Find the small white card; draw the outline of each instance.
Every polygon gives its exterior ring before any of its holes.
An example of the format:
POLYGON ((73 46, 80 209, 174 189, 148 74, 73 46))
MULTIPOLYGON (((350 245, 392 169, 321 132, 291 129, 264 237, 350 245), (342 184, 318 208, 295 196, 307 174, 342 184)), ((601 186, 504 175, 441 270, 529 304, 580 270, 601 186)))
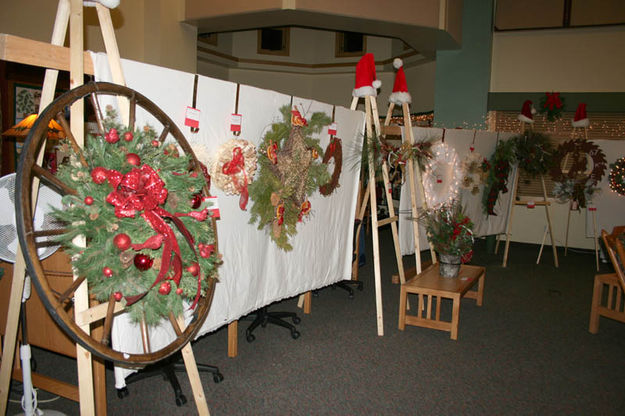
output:
POLYGON ((337 125, 335 121, 328 126, 328 134, 332 136, 337 134, 337 125))
POLYGON ((242 115, 240 114, 231 114, 231 123, 230 130, 233 132, 240 132, 241 130, 242 119, 242 115))
POLYGON ((195 108, 191 107, 188 106, 186 110, 185 117, 185 123, 184 121, 185 126, 188 126, 194 128, 199 128, 199 123, 201 111, 195 108))

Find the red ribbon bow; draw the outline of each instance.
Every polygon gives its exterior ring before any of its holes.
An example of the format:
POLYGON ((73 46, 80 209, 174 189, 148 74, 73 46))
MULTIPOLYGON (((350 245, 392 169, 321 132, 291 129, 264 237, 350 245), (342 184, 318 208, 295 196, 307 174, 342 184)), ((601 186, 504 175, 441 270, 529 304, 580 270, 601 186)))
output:
MULTIPOLYGON (((144 243, 138 247, 145 248, 163 244, 163 256, 160 271, 150 289, 166 279, 167 273, 172 269, 173 273, 170 277, 178 287, 182 276, 182 259, 179 246, 173 229, 165 222, 164 218, 169 218, 177 227, 195 253, 194 239, 179 218, 179 214, 173 215, 159 206, 166 201, 168 193, 164 183, 153 169, 149 165, 144 165, 140 168, 136 168, 123 175, 119 172, 114 170, 107 170, 107 176, 108 180, 113 189, 106 198, 107 202, 115 206, 115 215, 119 218, 127 217, 132 219, 138 211, 141 216, 161 237, 150 238, 144 243)), ((127 304, 131 305, 141 299, 147 292, 132 296, 126 296, 127 304)), ((195 307, 199 298, 199 291, 191 307, 195 307)))
POLYGON ((546 108, 548 107, 550 111, 553 111, 554 107, 558 109, 562 108, 562 104, 561 100, 559 96, 559 92, 549 93, 547 91, 546 96, 546 101, 543 107, 546 108))
POLYGON ((246 210, 246 206, 249 198, 248 189, 248 180, 245 168, 245 160, 241 148, 237 146, 232 150, 233 154, 231 161, 224 163, 222 170, 223 173, 230 176, 236 189, 240 192, 240 196, 239 205, 242 210, 246 210), (242 181, 240 178, 242 172, 242 181))

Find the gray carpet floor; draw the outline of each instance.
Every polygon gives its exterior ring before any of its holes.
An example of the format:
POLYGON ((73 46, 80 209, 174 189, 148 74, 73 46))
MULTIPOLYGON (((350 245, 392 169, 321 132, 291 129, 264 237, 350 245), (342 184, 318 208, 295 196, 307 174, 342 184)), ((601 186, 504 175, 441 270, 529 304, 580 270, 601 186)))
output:
MULTIPOLYGON (((350 300, 342 289, 323 288, 314 299, 311 315, 300 314, 300 339, 293 340, 286 329, 270 325, 256 330, 256 340, 249 344, 245 339, 246 322, 239 323, 239 356, 227 358, 227 334, 224 329, 203 337, 192 344, 197 362, 218 365, 225 378, 221 383, 215 384, 210 373, 201 375, 211 415, 620 415, 625 415, 625 324, 602 318, 598 335, 587 332, 594 274, 594 252, 571 250, 565 258, 560 248, 560 268, 554 268, 550 249, 544 250, 540 265, 535 265, 539 246, 516 243, 511 245, 508 267, 501 267, 501 254, 487 253, 484 240, 477 241, 473 263, 487 267, 484 303, 480 308, 470 299, 462 300, 458 341, 451 340, 447 332, 409 326, 403 331, 397 329, 399 285, 392 284, 390 277, 396 270, 390 230, 381 229, 381 245, 384 336, 377 335, 372 254, 368 243, 367 264, 359 270, 365 289, 350 300)), ((180 407, 176 406, 171 386, 161 377, 148 378, 129 385, 130 395, 120 400, 115 391, 111 369, 107 373, 108 415, 192 415, 196 413, 188 380, 183 372, 178 375, 188 402, 180 407)), ((40 372, 75 382, 75 361, 35 349, 34 354, 40 372)), ((70 415, 78 414, 78 404, 39 391, 40 408, 58 410, 70 415)), ((296 298, 272 306, 272 310, 298 311, 296 298)), ((13 382, 10 400, 18 400, 20 384, 13 382)), ((7 415, 21 412, 19 404, 11 402, 7 415)), ((406 267, 414 266, 414 256, 405 256, 406 267)), ((443 312, 450 314, 451 303, 443 302, 443 312)), ((610 271, 609 265, 601 264, 602 272, 610 271)))

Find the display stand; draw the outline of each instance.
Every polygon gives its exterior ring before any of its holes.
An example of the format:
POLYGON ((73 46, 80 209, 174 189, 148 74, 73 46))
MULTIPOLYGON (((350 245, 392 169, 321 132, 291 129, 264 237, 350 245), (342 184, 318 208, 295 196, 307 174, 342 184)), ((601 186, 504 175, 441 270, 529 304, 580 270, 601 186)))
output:
MULTIPOLYGON (((408 178, 411 195, 411 210, 413 221, 413 232, 416 267, 416 275, 422 272, 422 264, 420 254, 419 229, 419 225, 415 218, 418 218, 417 201, 416 197, 417 193, 417 186, 422 203, 422 207, 425 211, 427 207, 422 181, 421 172, 418 165, 416 170, 413 158, 407 160, 408 178)), ((414 143, 412 127, 412 122, 408 103, 402 103, 402 114, 404 122, 404 136, 407 142, 411 147, 414 143)), ((395 103, 390 102, 384 125, 389 126, 395 106, 395 103)), ((430 251, 432 262, 436 263, 436 253, 430 243, 430 251)), ((404 284, 406 279, 402 280, 400 275, 400 282, 404 284)))
MULTIPOLYGON (((43 84, 40 111, 47 107, 53 99, 59 69, 70 70, 70 89, 82 85, 85 72, 85 59, 90 63, 89 55, 85 55, 84 48, 83 0, 60 0, 54 25, 51 44, 11 38, 4 34, 0 39, 0 59, 55 69, 47 69, 43 84), (66 35, 68 24, 70 28, 70 46, 69 53, 62 46, 66 35)), ((5 414, 10 386, 10 379, 16 345, 21 301, 26 270, 22 249, 18 246, 9 301, 0 373, 0 414, 5 414)), ((91 323, 106 317, 105 328, 110 328, 112 314, 122 310, 121 304, 112 302, 101 304, 94 308, 89 308, 89 297, 87 283, 83 280, 74 293, 74 309, 75 319, 88 335, 91 323)), ((76 343, 76 353, 78 376, 78 392, 81 415, 95 415, 93 361, 91 353, 76 343)), ((95 2, 97 12, 113 78, 116 83, 125 85, 120 59, 109 9, 95 2)), ((190 343, 181 349, 199 415, 209 415, 208 409, 190 343)), ((84 142, 84 102, 78 101, 71 106, 70 127, 76 144, 81 147, 84 142)), ((129 103, 120 99, 120 114, 128 115, 129 103)), ((44 145, 37 157, 37 165, 42 165, 44 145)), ((104 380, 104 365, 98 373, 98 384, 104 380)), ((106 401, 102 406, 98 405, 98 414, 106 414, 106 401)), ((33 186, 33 202, 37 199, 38 181, 33 186)), ((177 328, 184 330, 184 322, 179 317, 177 328)), ((78 280, 78 276, 74 275, 74 281, 78 280)))
MULTIPOLYGON (((506 241, 502 266, 506 268, 508 256, 511 232, 511 228, 515 206, 520 205, 524 205, 531 209, 533 206, 528 206, 528 202, 517 201, 517 197, 519 177, 519 167, 515 166, 514 172, 512 197, 512 201, 509 212, 506 229, 506 241)), ((553 235, 552 226, 549 208, 551 204, 548 200, 545 183, 543 175, 540 175, 543 197, 543 201, 535 201, 534 206, 543 206, 544 206, 545 212, 553 253, 555 267, 559 267, 556 245, 553 235)), ((525 123, 521 121, 521 133, 525 130, 525 123)))
MULTIPOLYGON (((368 163, 368 169, 369 173, 368 184, 357 218, 360 222, 356 232, 356 239, 361 231, 362 223, 368 202, 370 206, 374 263, 374 270, 376 297, 376 315, 378 335, 384 336, 383 323, 380 262, 379 239, 378 228, 387 224, 391 225, 398 270, 401 282, 405 282, 405 276, 399 243, 397 227, 398 217, 395 213, 391 195, 387 161, 382 161, 382 170, 386 201, 388 207, 389 217, 379 221, 377 217, 377 204, 375 170, 374 166, 373 155, 369 154, 368 163)), ((365 95, 366 131, 366 139, 371 140, 381 135, 381 130, 375 97, 365 95)), ((354 97, 351 104, 350 109, 355 111, 360 97, 354 97)))

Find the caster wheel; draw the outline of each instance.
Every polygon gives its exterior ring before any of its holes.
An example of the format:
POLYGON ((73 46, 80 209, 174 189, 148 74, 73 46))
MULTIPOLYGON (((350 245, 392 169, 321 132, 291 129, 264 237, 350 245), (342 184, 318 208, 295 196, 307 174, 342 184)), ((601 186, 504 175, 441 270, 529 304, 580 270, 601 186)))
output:
POLYGON ((297 339, 299 338, 301 334, 297 331, 293 331, 292 330, 291 335, 293 339, 297 339))
POLYGON ((349 293, 348 298, 352 300, 354 299, 354 295, 353 291, 349 293))
POLYGON ((127 387, 124 387, 120 389, 117 389, 117 395, 119 399, 122 399, 128 396, 129 394, 127 387))
POLYGON ((223 381, 224 377, 221 373, 217 373, 213 375, 213 379, 215 383, 221 383, 219 382, 223 381))
POLYGON ((176 405, 179 407, 184 406, 182 405, 186 404, 187 400, 185 396, 181 394, 180 396, 176 397, 176 405))
POLYGON ((299 324, 301 321, 302 320, 298 317, 296 316, 292 318, 292 322, 295 324, 299 324))
POLYGON ((255 340, 255 336, 252 334, 246 334, 246 340, 250 343, 254 341, 255 340))

